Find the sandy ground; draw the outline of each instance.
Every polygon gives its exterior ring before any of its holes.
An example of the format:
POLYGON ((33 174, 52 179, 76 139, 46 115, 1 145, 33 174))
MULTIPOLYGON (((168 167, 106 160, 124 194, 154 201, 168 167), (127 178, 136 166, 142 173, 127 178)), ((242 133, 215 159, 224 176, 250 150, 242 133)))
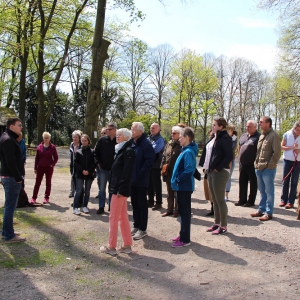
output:
MULTIPOLYGON (((249 216, 256 208, 235 207, 234 203, 238 200, 238 167, 233 174, 233 180, 229 204, 228 235, 214 236, 206 232, 206 228, 213 223, 213 219, 205 216, 211 206, 204 198, 202 182, 196 182, 196 190, 192 196, 192 209, 191 246, 177 249, 171 248, 171 238, 177 236, 179 231, 179 222, 173 217, 161 217, 166 207, 166 189, 163 183, 164 207, 161 211, 149 211, 148 236, 141 240, 134 242, 132 255, 122 254, 115 257, 100 253, 100 245, 107 245, 108 231, 108 214, 97 215, 98 201, 95 197, 97 193, 97 183, 93 183, 89 207, 90 215, 74 216, 70 205, 72 201, 69 197, 70 176, 68 172, 68 149, 59 149, 60 158, 54 174, 51 198, 51 204, 36 208, 24 208, 17 211, 15 229, 20 231, 28 240, 23 244, 0 244, 0 299, 164 299, 300 299, 300 291, 299 287, 300 271, 298 264, 300 260, 299 250, 300 238, 299 229, 300 221, 296 221, 296 211, 279 208, 281 185, 282 167, 279 163, 276 179, 276 194, 274 220, 263 223, 249 216)), ((26 166, 26 190, 30 198, 34 183, 33 163, 34 157, 29 157, 26 166)), ((43 201, 44 182, 41 187, 38 200, 43 201)), ((2 186, 0 192, 0 205, 3 206, 4 194, 2 186)), ((132 222, 132 210, 128 199, 128 210, 132 222)), ((258 194, 256 204, 260 200, 258 194)))

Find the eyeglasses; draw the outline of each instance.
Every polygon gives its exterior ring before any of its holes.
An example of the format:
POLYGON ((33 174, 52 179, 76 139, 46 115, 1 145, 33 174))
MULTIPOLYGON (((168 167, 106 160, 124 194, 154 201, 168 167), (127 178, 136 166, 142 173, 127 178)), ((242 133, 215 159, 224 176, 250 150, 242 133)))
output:
POLYGON ((120 137, 124 135, 122 134, 117 134, 116 137, 120 137))
POLYGON ((178 134, 178 132, 172 132, 172 135, 174 135, 178 134))
POLYGON ((114 128, 108 128, 105 130, 110 131, 116 129, 114 128))
POLYGON ((23 127, 22 124, 14 124, 14 126, 17 126, 22 128, 23 127))

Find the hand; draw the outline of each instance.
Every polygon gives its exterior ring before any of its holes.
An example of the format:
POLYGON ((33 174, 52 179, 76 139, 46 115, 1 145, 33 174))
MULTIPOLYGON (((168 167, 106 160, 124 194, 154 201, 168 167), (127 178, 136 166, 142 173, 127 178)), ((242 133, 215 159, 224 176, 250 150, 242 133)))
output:
POLYGON ((37 170, 34 170, 34 173, 37 174, 37 170))
POLYGON ((215 169, 214 170, 215 172, 219 172, 215 169))
POLYGON ((19 182, 15 182, 19 184, 23 182, 21 181, 19 182))
POLYGON ((297 149, 298 147, 298 143, 296 142, 293 147, 293 149, 297 149))
POLYGON ((118 193, 117 196, 117 198, 124 197, 124 196, 118 193))

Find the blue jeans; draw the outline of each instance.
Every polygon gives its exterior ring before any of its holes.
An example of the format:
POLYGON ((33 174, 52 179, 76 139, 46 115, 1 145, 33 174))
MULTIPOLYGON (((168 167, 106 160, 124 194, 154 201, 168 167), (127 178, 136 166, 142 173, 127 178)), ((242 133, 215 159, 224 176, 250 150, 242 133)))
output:
POLYGON ((90 194, 90 190, 92 185, 93 179, 86 179, 76 178, 76 191, 74 199, 73 208, 78 208, 80 200, 82 198, 83 192, 84 194, 83 207, 87 207, 89 200, 90 194))
POLYGON ((274 181, 276 173, 276 168, 272 169, 265 169, 261 171, 257 170, 255 170, 257 178, 258 188, 261 194, 260 201, 258 209, 260 213, 265 213, 271 216, 273 215, 274 203, 275 194, 274 189, 274 181))
POLYGON ((180 215, 181 219, 181 220, 180 241, 184 243, 189 243, 190 241, 191 218, 191 196, 192 192, 190 191, 177 191, 177 195, 178 211, 180 215))
MULTIPOLYGON (((99 208, 103 208, 105 207, 106 193, 106 188, 108 181, 109 183, 110 175, 110 171, 105 170, 97 168, 97 179, 99 191, 98 198, 99 196, 99 208)), ((111 195, 110 193, 109 196, 109 202, 110 204, 111 195)))
POLYGON ((231 188, 231 180, 232 174, 234 170, 235 165, 235 161, 233 159, 230 171, 230 176, 226 184, 225 191, 226 192, 230 192, 231 188))
MULTIPOLYGON (((300 166, 299 168, 299 163, 296 162, 292 171, 289 175, 283 182, 282 187, 281 202, 287 203, 294 204, 297 192, 297 187, 299 176, 300 166)), ((285 160, 284 158, 283 163, 283 178, 285 178, 291 169, 294 163, 293 161, 285 160)))
POLYGON ((6 178, 2 178, 2 182, 4 187, 5 195, 5 202, 3 220, 2 236, 4 236, 5 240, 9 240, 15 237, 15 235, 13 225, 13 218, 14 212, 16 208, 20 191, 23 182, 17 183, 13 177, 8 177, 6 178))

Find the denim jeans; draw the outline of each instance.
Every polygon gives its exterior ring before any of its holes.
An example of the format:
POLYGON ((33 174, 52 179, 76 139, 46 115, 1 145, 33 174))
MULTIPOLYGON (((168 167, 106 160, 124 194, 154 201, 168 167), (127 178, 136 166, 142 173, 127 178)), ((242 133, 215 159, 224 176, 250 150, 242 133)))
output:
POLYGON ((90 191, 93 181, 93 179, 86 179, 76 178, 76 191, 74 199, 73 207, 76 208, 80 207, 79 206, 80 199, 82 199, 82 194, 84 193, 83 207, 87 207, 89 200, 90 195, 90 191))
MULTIPOLYGON (((294 204, 297 192, 297 187, 299 176, 300 167, 299 166, 300 162, 295 164, 293 169, 292 171, 287 178, 283 181, 282 188, 281 201, 285 203, 289 203, 293 205, 294 204)), ((283 178, 285 178, 290 171, 294 163, 293 161, 285 160, 284 158, 283 163, 283 178)))
POLYGON ((235 165, 235 161, 233 159, 230 171, 230 176, 226 184, 225 191, 226 192, 230 192, 231 188, 231 182, 232 174, 234 170, 235 165))
MULTIPOLYGON (((99 196, 99 207, 103 208, 105 207, 106 193, 106 188, 108 181, 109 183, 110 175, 110 171, 105 170, 97 168, 97 180, 99 191, 98 198, 99 196)), ((109 202, 110 204, 111 195, 109 195, 109 202)))
POLYGON ((177 191, 178 212, 179 212, 181 219, 181 220, 180 241, 184 243, 188 243, 190 242, 190 238, 191 218, 191 196, 192 192, 190 191, 177 191))
POLYGON ((17 183, 13 177, 5 177, 7 178, 2 178, 2 182, 4 187, 5 195, 5 203, 4 208, 3 223, 2 234, 5 238, 5 240, 9 240, 15 237, 13 225, 13 217, 18 201, 18 199, 22 183, 17 183))
POLYGON ((261 194, 260 201, 258 209, 260 213, 265 213, 271 216, 273 215, 274 205, 275 192, 274 181, 276 173, 276 168, 272 169, 265 169, 261 171, 257 170, 255 170, 257 178, 258 188, 261 194))

